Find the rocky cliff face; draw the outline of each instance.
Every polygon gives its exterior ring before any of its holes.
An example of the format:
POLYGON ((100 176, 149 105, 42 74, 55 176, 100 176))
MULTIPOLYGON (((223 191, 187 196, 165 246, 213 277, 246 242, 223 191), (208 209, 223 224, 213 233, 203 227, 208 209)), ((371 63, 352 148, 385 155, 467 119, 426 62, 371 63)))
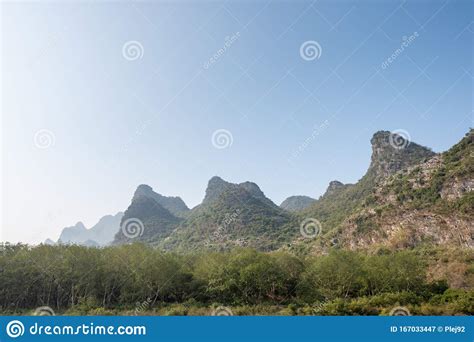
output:
POLYGON ((399 171, 426 160, 434 156, 436 154, 429 149, 408 140, 408 138, 398 134, 387 131, 379 131, 374 134, 371 140, 372 150, 371 164, 369 168, 369 172, 373 172, 377 178, 385 178, 399 171))
POLYGON ((474 148, 471 131, 456 145, 446 152, 435 156, 426 161, 401 170, 389 177, 381 184, 374 189, 373 195, 366 199, 364 206, 352 214, 342 225, 342 244, 350 248, 365 248, 376 244, 396 248, 412 247, 423 244, 449 245, 474 248, 474 220, 472 216, 474 209, 474 157, 474 148))
POLYGON ((385 131, 377 132, 371 140, 373 153, 368 171, 360 181, 353 185, 342 186, 340 182, 330 184, 326 193, 300 216, 302 220, 309 217, 318 219, 322 224, 322 234, 314 241, 298 239, 292 244, 294 249, 308 249, 316 253, 321 253, 333 247, 355 249, 368 249, 381 247, 396 248, 404 248, 417 246, 421 244, 448 245, 473 248, 474 224, 472 213, 474 209, 474 196, 473 192, 474 172, 472 129, 461 141, 445 153, 437 154, 426 148, 412 142, 408 143, 403 140, 398 140, 399 145, 392 146, 390 133, 385 131))
POLYGON ((343 183, 336 180, 330 182, 328 187, 325 193, 325 195, 329 195, 328 196, 332 195, 341 190, 344 189, 344 185, 343 183))

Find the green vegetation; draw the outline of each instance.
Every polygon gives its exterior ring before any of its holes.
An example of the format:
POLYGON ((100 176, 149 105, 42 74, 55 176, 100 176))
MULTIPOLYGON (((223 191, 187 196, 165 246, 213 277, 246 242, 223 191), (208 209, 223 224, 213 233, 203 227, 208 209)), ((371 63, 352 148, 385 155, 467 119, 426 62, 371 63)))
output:
MULTIPOLYGON (((300 257, 281 252, 264 253, 249 249, 240 249, 224 253, 217 252, 186 255, 167 253, 139 243, 99 249, 76 246, 50 246, 4 245, 0 260, 0 305, 3 313, 30 313, 33 308, 46 305, 63 314, 128 314, 197 315, 209 314, 214 306, 223 305, 230 307, 235 314, 326 315, 371 315, 388 314, 391 308, 401 305, 406 306, 415 314, 474 314, 474 290, 468 287, 450 288, 446 278, 430 276, 430 263, 443 263, 442 257, 453 258, 440 250, 417 250, 393 252, 384 249, 373 255, 341 250, 332 252, 327 255, 300 257)), ((463 269, 466 277, 472 277, 472 251, 467 251, 461 257, 457 257, 458 273, 463 269), (469 262, 462 268, 458 265, 469 262)))
POLYGON ((474 209, 474 200, 472 192, 457 194, 458 198, 449 200, 443 199, 441 195, 443 190, 449 190, 453 186, 460 186, 463 182, 469 183, 474 173, 474 164, 473 129, 462 140, 440 156, 440 163, 436 165, 436 159, 430 160, 434 164, 431 174, 424 163, 434 156, 433 151, 411 142, 406 148, 398 150, 388 144, 389 132, 379 132, 375 134, 372 140, 373 149, 372 162, 366 174, 356 184, 343 186, 330 194, 326 194, 299 215, 303 217, 313 217, 318 219, 324 227, 324 233, 327 238, 337 236, 344 227, 342 226, 352 215, 357 229, 357 233, 361 235, 381 228, 381 217, 393 214, 399 215, 401 210, 425 209, 440 213, 451 213, 470 214, 474 209), (372 209, 376 213, 376 217, 367 214, 367 209, 372 209), (396 199, 396 203, 391 203, 388 199, 392 195, 396 199))
POLYGON ((367 173, 360 181, 353 185, 351 184, 345 185, 333 193, 322 196, 319 200, 306 210, 300 214, 301 220, 306 217, 313 217, 317 218, 325 228, 324 234, 331 233, 352 213, 361 208, 365 201, 373 192, 376 184, 374 171, 369 169, 367 173))
POLYGON ((237 184, 229 183, 216 176, 210 179, 203 202, 189 211, 180 198, 166 197, 156 193, 147 185, 139 186, 129 207, 125 212, 122 223, 129 219, 138 221, 141 229, 137 237, 130 239, 120 231, 116 236, 114 243, 143 242, 163 250, 182 253, 210 251, 224 252, 237 248, 252 248, 266 252, 286 249, 301 255, 324 252, 333 247, 344 249, 345 247, 368 249, 375 245, 399 248, 413 247, 423 243, 459 245, 469 246, 471 240, 467 228, 472 221, 471 213, 474 209, 474 196, 472 192, 472 176, 474 172, 472 131, 448 151, 437 155, 429 149, 415 143, 404 144, 399 148, 394 147, 390 131, 380 131, 373 135, 371 164, 364 176, 355 184, 343 184, 337 181, 331 182, 325 194, 317 200, 302 196, 291 196, 284 205, 289 211, 277 206, 265 195, 255 183, 247 182, 237 184), (309 218, 318 220, 323 228, 317 239, 301 239, 300 224, 309 218), (460 234, 444 234, 451 229, 459 230, 460 234))
MULTIPOLYGON (((133 222, 140 218, 139 223, 136 228, 137 234, 131 234, 132 236, 141 241, 146 241, 151 243, 157 240, 167 237, 176 226, 180 223, 182 219, 175 216, 152 198, 143 196, 139 196, 134 198, 131 204, 124 214, 121 224, 124 228, 124 230, 133 233, 133 222)), ((130 241, 121 228, 115 237, 115 243, 123 243, 129 241, 130 241)))
POLYGON ((391 183, 386 190, 397 194, 397 199, 400 204, 406 204, 411 208, 431 208, 439 212, 449 212, 453 210, 466 214, 471 213, 474 209, 474 202, 472 192, 458 195, 458 199, 449 201, 442 198, 441 193, 444 187, 451 188, 451 182, 462 183, 463 181, 470 182, 474 173, 474 161, 473 130, 471 130, 460 142, 441 155, 441 163, 433 172, 429 177, 427 182, 422 175, 423 171, 421 167, 416 167, 409 172, 399 173, 393 178, 391 183))
POLYGON ((143 225, 141 233, 132 245, 124 233, 117 234, 114 246, 100 249, 64 245, 54 246, 0 245, 0 312, 7 314, 29 313, 36 307, 48 305, 61 314, 105 314, 206 315, 219 306, 227 306, 237 315, 384 315, 397 306, 406 306, 412 314, 427 315, 474 314, 474 255, 471 230, 474 199, 472 180, 474 169, 473 130, 449 151, 427 160, 434 153, 413 143, 403 150, 393 149, 388 142, 388 131, 374 135, 372 163, 366 175, 354 185, 332 182, 331 190, 304 210, 289 212, 273 204, 254 183, 231 184, 215 176, 210 180, 203 203, 190 211, 180 199, 164 197, 141 185, 123 219, 138 219, 143 225), (299 231, 300 223, 306 218, 314 218, 322 222, 322 234, 315 239, 303 239, 299 231))
POLYGON ((288 213, 265 199, 257 197, 241 185, 232 186, 215 195, 215 196, 191 212, 188 217, 170 237, 157 246, 168 250, 179 251, 215 250, 222 251, 237 247, 250 247, 265 251, 278 249, 286 242, 290 242, 299 232, 299 222, 288 213))

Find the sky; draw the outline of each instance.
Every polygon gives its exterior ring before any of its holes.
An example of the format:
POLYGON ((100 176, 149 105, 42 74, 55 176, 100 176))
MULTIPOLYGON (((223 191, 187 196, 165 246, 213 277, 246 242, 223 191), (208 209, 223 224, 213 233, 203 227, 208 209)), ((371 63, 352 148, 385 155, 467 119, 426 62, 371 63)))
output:
POLYGON ((209 179, 215 174, 231 182, 253 181, 277 204, 292 195, 321 196, 332 179, 351 184, 362 177, 370 162, 370 139, 377 130, 401 130, 413 140, 440 153, 459 141, 473 124, 473 3, 469 1, 246 1, 163 1, 145 2, 103 1, 42 1, 1 3, 1 92, 2 209, 0 241, 38 243, 48 238, 57 239, 62 228, 82 221, 89 228, 103 216, 126 210, 137 185, 146 183, 162 194, 182 197, 190 208, 201 202, 209 179))

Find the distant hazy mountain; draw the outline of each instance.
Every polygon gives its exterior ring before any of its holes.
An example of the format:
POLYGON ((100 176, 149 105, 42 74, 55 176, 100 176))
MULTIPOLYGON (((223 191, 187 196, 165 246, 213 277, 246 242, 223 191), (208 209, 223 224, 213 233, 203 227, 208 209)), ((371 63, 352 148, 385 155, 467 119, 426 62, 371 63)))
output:
POLYGON ((48 238, 48 240, 47 238, 44 242, 45 245, 55 245, 56 243, 52 240, 48 238))
POLYGON ((62 231, 58 240, 58 243, 62 243, 67 244, 71 243, 76 244, 80 244, 84 242, 89 239, 88 235, 88 231, 87 229, 82 222, 78 222, 73 226, 69 227, 65 227, 62 231))
POLYGON ((99 245, 96 241, 92 240, 89 240, 91 239, 85 241, 80 245, 83 245, 87 247, 101 247, 101 245, 99 245))
POLYGON ((101 218, 98 223, 89 229, 86 228, 82 222, 78 222, 75 226, 64 228, 58 240, 58 243, 69 244, 75 244, 93 246, 104 246, 112 242, 116 233, 120 230, 120 222, 124 213, 120 212, 115 215, 108 215, 101 218))
POLYGON ((305 209, 317 200, 307 196, 291 196, 284 200, 280 205, 280 207, 286 210, 294 212, 297 211, 305 209))

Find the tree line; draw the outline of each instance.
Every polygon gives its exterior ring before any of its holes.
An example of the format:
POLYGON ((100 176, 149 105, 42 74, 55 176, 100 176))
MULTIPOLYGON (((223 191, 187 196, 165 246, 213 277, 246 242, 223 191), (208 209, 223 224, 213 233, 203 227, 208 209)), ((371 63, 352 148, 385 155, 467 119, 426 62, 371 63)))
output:
MULTIPOLYGON (((85 303, 93 307, 111 308, 130 307, 146 302, 147 307, 168 303, 200 303, 204 305, 215 303, 232 306, 241 305, 288 305, 350 300, 356 298, 395 294, 403 294, 425 300, 445 294, 449 286, 443 281, 431 282, 427 280, 426 262, 413 251, 383 252, 373 255, 350 251, 336 250, 327 255, 302 257, 283 252, 264 253, 249 249, 241 249, 224 253, 220 252, 185 255, 165 252, 140 244, 134 244, 103 248, 89 248, 72 245, 49 246, 43 245, 34 247, 22 244, 12 245, 4 244, 0 256, 0 305, 3 312, 8 312, 48 305, 56 310, 64 310, 85 303)), ((472 305, 460 310, 468 314, 472 309, 472 305)), ((468 294, 472 300, 472 291, 468 294)))

